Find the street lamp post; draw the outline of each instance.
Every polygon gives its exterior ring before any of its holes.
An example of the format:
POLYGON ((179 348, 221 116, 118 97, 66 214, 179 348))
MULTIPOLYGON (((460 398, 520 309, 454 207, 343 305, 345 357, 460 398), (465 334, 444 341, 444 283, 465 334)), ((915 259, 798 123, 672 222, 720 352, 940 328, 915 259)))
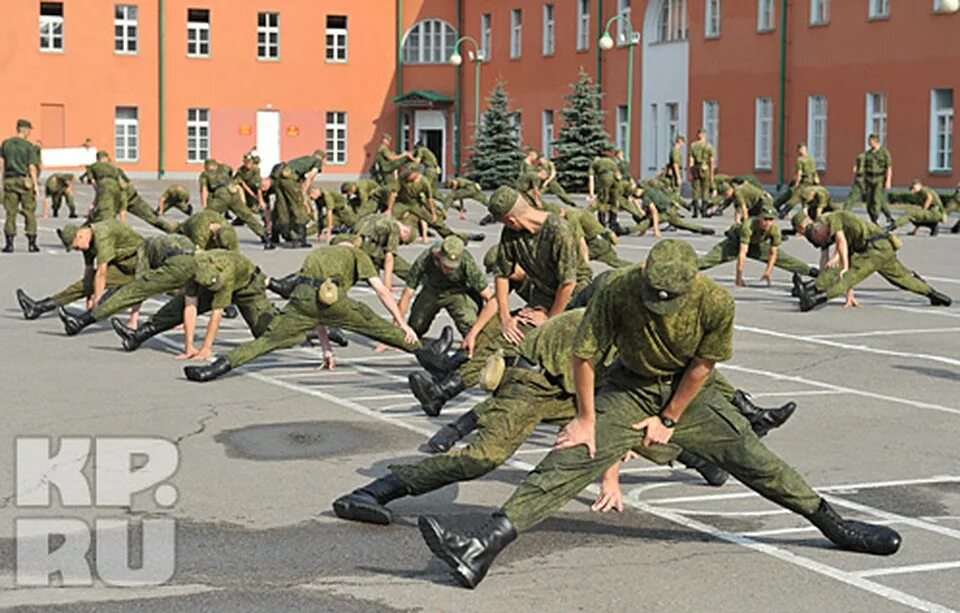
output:
MULTIPOLYGON (((463 57, 460 52, 461 44, 466 41, 472 42, 474 46, 475 81, 474 94, 474 146, 477 142, 479 127, 480 87, 480 70, 483 59, 479 45, 475 39, 469 36, 462 36, 455 42, 452 55, 449 60, 450 65, 459 67, 463 62, 463 57)), ((460 97, 458 95, 456 112, 457 118, 455 122, 455 162, 458 172, 460 171, 460 162, 461 140, 459 127, 460 123, 461 105, 460 97)))
POLYGON ((635 52, 634 48, 640 41, 640 33, 634 30, 631 21, 621 14, 616 14, 607 21, 603 34, 599 40, 599 47, 606 52, 614 47, 614 40, 610 33, 610 28, 615 21, 621 22, 625 28, 626 40, 625 44, 628 48, 628 66, 627 113, 627 121, 624 148, 625 161, 629 162, 631 157, 631 143, 633 107, 634 71, 634 58, 635 52))

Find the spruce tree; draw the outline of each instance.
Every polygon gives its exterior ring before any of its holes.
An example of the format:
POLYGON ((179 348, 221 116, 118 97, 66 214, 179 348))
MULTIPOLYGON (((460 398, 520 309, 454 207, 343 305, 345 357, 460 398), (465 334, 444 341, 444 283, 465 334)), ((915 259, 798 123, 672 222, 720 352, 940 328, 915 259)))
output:
POLYGON ((604 127, 603 120, 604 113, 600 108, 600 93, 589 75, 581 68, 578 81, 571 86, 573 91, 565 97, 566 103, 562 110, 563 126, 554 145, 553 156, 560 182, 568 191, 586 191, 589 167, 593 160, 614 147, 604 127))
POLYGON ((468 178, 477 182, 485 189, 494 189, 502 185, 511 185, 515 179, 523 156, 519 149, 519 136, 516 129, 510 120, 509 98, 502 81, 498 81, 489 97, 487 110, 483 113, 477 140, 472 150, 471 158, 468 162, 468 178))

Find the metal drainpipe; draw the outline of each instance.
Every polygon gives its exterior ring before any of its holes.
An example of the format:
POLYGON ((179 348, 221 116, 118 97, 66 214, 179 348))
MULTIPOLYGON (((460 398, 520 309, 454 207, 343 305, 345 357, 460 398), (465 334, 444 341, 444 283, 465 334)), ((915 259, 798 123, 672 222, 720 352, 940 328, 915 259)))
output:
MULTIPOLYGON (((602 54, 597 41, 602 37, 604 30, 603 0, 597 0, 597 34, 593 42, 596 49, 596 78, 597 94, 602 93, 602 54)), ((597 102, 598 109, 603 106, 598 95, 597 102)))
MULTIPOLYGON (((397 85, 396 94, 399 98, 403 93, 402 51, 403 37, 403 0, 397 0, 396 5, 397 9, 396 28, 396 77, 397 85)), ((402 142, 402 111, 400 106, 397 110, 396 130, 397 146, 402 142)))
MULTIPOLYGON (((456 67, 455 82, 455 107, 454 130, 454 164, 457 174, 461 173, 462 124, 462 72, 464 64, 463 62, 456 67)), ((457 32, 458 37, 464 35, 463 28, 463 0, 457 0, 457 32)), ((479 54, 479 49, 474 50, 479 54)))
POLYGON ((165 72, 165 0, 159 0, 158 17, 158 51, 159 55, 158 66, 159 125, 158 144, 158 179, 163 179, 165 172, 165 144, 166 108, 165 99, 166 95, 165 72))
POLYGON ((781 189, 784 183, 785 153, 785 119, 786 97, 786 71, 787 65, 786 61, 787 47, 787 0, 781 0, 780 5, 781 16, 780 25, 780 62, 779 85, 778 132, 778 171, 777 190, 781 189))

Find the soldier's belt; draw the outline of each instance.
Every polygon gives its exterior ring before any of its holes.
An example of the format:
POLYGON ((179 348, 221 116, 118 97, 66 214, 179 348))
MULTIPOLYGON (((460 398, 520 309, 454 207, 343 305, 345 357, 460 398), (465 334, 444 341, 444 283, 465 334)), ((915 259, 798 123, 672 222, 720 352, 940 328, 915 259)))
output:
POLYGON ((189 256, 193 256, 195 252, 194 249, 184 248, 176 248, 170 250, 163 254, 163 260, 183 255, 189 256))
POLYGON ((295 278, 295 285, 307 285, 319 289, 326 279, 319 279, 299 276, 295 278))
POLYGON ((27 175, 21 174, 17 174, 13 172, 4 172, 3 177, 6 181, 6 179, 10 179, 27 178, 27 175))

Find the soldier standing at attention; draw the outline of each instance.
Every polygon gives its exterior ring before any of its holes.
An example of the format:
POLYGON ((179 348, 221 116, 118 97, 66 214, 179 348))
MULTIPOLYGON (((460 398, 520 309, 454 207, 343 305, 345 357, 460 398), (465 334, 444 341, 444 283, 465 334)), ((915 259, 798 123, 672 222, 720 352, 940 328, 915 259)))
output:
POLYGON ((35 146, 27 140, 32 130, 32 125, 28 120, 19 119, 16 124, 17 135, 4 140, 0 147, 0 168, 3 174, 3 202, 6 215, 4 229, 6 243, 1 252, 10 253, 14 252, 14 241, 16 234, 16 214, 23 214, 29 252, 40 252, 37 243, 36 206, 39 193, 39 172, 40 162, 35 146))
POLYGON ((939 223, 946 221, 946 215, 941 198, 937 192, 931 188, 923 185, 919 179, 914 179, 910 186, 910 191, 919 196, 922 203, 918 206, 908 206, 902 215, 895 221, 891 221, 887 228, 891 232, 895 229, 911 223, 916 227, 909 233, 914 236, 921 226, 929 227, 931 236, 936 236, 939 231, 939 223))
POLYGON ((708 142, 705 129, 701 128, 697 130, 697 140, 690 145, 689 150, 688 166, 690 170, 693 193, 691 205, 694 218, 705 213, 709 200, 715 192, 714 185, 715 163, 715 151, 713 145, 708 142))
POLYGON ((880 212, 883 213, 888 223, 893 221, 889 209, 886 192, 891 189, 893 170, 891 154, 887 148, 881 146, 879 136, 875 133, 869 135, 869 147, 864 154, 864 193, 867 210, 870 220, 874 223, 878 222, 880 212))
POLYGON ((48 218, 51 211, 54 218, 58 217, 60 209, 65 199, 69 212, 69 218, 77 218, 73 186, 76 178, 74 174, 70 173, 57 173, 50 176, 45 183, 45 197, 43 211, 43 218, 48 218))
POLYGON ((676 196, 680 196, 683 182, 683 156, 682 151, 685 144, 685 137, 682 135, 678 135, 670 151, 668 158, 668 162, 665 168, 664 173, 669 188, 676 196))
POLYGON ((156 211, 157 216, 162 216, 165 212, 171 208, 179 210, 189 217, 193 212, 193 208, 190 202, 190 194, 186 187, 179 185, 173 185, 166 189, 161 196, 156 211))
POLYGON ((774 208, 779 211, 780 218, 785 219, 796 204, 800 203, 802 190, 807 187, 818 186, 820 182, 815 159, 809 155, 806 143, 800 143, 797 147, 797 157, 794 175, 789 186, 780 194, 774 202, 774 208))

